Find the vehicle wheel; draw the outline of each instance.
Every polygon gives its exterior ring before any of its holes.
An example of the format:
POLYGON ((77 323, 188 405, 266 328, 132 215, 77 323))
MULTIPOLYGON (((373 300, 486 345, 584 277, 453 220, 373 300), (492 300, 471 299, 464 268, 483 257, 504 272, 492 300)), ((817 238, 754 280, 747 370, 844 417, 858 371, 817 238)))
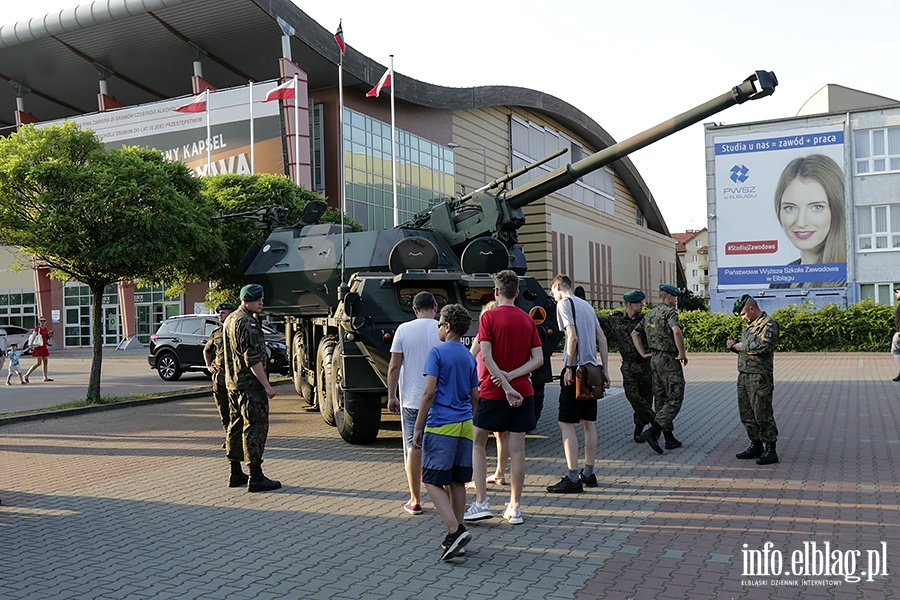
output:
POLYGON ((293 349, 291 356, 291 375, 295 390, 301 400, 305 402, 310 406, 315 405, 316 400, 313 391, 313 386, 308 382, 304 366, 304 362, 306 354, 301 332, 297 331, 294 336, 293 349))
POLYGON ((545 384, 533 384, 534 392, 534 399, 535 417, 536 425, 540 419, 543 407, 545 394, 545 384))
POLYGON ((320 413, 326 424, 335 426, 334 403, 330 395, 334 387, 332 379, 333 375, 332 371, 333 357, 336 344, 336 339, 332 336, 327 336, 320 342, 317 354, 316 379, 316 400, 318 404, 320 413))
POLYGON ((174 353, 169 352, 165 352, 159 355, 156 362, 156 366, 159 376, 165 381, 176 381, 181 377, 182 373, 178 359, 174 353))
POLYGON ((335 425, 343 439, 352 444, 367 444, 375 441, 380 428, 381 414, 381 395, 376 393, 363 393, 344 390, 342 383, 343 379, 340 357, 334 357, 332 370, 333 374, 332 378, 334 386, 330 394, 334 403, 334 417, 335 425))

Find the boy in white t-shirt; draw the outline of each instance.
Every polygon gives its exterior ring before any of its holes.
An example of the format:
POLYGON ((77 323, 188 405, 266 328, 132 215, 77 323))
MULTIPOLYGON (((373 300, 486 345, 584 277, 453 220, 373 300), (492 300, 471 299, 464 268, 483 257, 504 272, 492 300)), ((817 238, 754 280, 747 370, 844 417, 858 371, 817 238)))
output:
POLYGON ((8 375, 6 383, 7 385, 11 385, 11 380, 13 373, 18 374, 20 381, 23 385, 27 383, 24 379, 20 367, 20 358, 23 352, 16 349, 18 345, 14 343, 10 345, 7 355, 9 362, 8 375))
POLYGON ((412 437, 425 382, 424 370, 426 358, 430 349, 440 343, 438 335, 438 324, 435 318, 438 306, 431 292, 421 291, 413 298, 413 310, 417 319, 401 324, 396 330, 391 347, 391 357, 388 371, 389 411, 393 414, 400 414, 404 447, 404 460, 410 492, 410 501, 404 505, 404 510, 413 515, 422 514, 421 501, 422 458, 421 449, 413 446, 412 437))

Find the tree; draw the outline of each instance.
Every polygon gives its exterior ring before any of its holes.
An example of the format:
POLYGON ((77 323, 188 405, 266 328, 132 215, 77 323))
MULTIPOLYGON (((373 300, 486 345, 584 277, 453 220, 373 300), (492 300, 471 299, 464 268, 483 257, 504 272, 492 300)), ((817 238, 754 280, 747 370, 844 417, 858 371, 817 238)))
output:
POLYGON ((215 212, 200 194, 200 183, 183 164, 167 162, 159 151, 127 146, 109 151, 91 131, 80 130, 72 121, 60 125, 37 129, 30 125, 0 141, 0 243, 17 246, 51 267, 51 276, 61 280, 82 282, 92 290, 92 362, 87 399, 99 401, 102 358, 102 297, 105 286, 123 280, 140 279, 150 285, 201 277, 224 259, 224 245, 210 228, 209 219, 215 212))
MULTIPOLYGON (((202 193, 221 215, 226 215, 245 212, 271 205, 285 206, 287 211, 283 224, 290 226, 298 222, 308 202, 316 200, 324 201, 324 197, 301 187, 283 175, 265 174, 241 175, 231 173, 202 178, 202 193)), ((222 238, 226 248, 226 259, 204 278, 217 283, 207 294, 207 304, 212 305, 227 301, 235 302, 240 289, 245 283, 240 264, 249 249, 262 247, 271 229, 257 226, 252 221, 245 219, 217 220, 217 232, 222 238)), ((325 222, 340 223, 340 211, 330 207, 321 220, 325 222)), ((362 226, 346 217, 344 222, 358 231, 363 230, 362 226)))

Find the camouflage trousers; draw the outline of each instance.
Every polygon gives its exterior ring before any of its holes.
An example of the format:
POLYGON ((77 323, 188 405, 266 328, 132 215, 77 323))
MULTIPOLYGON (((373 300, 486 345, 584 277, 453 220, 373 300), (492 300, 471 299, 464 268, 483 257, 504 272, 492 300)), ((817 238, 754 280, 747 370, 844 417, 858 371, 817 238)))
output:
POLYGON ((620 369, 623 379, 623 385, 626 398, 632 406, 634 415, 634 425, 643 426, 651 423, 654 419, 654 414, 652 406, 652 376, 650 363, 646 361, 638 362, 629 362, 623 361, 620 369))
POLYGON ((772 401, 774 384, 772 373, 739 373, 737 383, 738 406, 741 421, 744 426, 751 441, 772 442, 777 441, 778 432, 774 417, 772 401))
POLYGON ((230 420, 226 440, 226 455, 229 460, 236 461, 246 461, 249 466, 258 466, 263 462, 262 457, 267 439, 269 423, 269 399, 263 390, 252 390, 248 392, 241 390, 229 390, 230 414, 230 420))
POLYGON ((656 351, 652 351, 651 365, 652 375, 652 385, 656 414, 655 421, 663 431, 672 431, 674 420, 680 411, 683 401, 685 385, 682 365, 675 354, 656 351))
POLYGON ((216 405, 224 429, 227 434, 230 422, 230 404, 228 391, 224 383, 224 376, 221 383, 214 381, 212 388, 214 401, 216 405))

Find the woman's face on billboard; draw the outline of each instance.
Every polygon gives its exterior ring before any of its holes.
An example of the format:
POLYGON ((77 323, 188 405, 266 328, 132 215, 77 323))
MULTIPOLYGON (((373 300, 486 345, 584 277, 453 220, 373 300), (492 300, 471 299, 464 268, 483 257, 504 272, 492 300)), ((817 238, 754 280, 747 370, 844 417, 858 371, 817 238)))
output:
POLYGON ((825 242, 831 226, 831 209, 823 185, 812 179, 795 178, 786 188, 782 196, 779 211, 779 220, 791 243, 801 251, 817 252, 825 242))

